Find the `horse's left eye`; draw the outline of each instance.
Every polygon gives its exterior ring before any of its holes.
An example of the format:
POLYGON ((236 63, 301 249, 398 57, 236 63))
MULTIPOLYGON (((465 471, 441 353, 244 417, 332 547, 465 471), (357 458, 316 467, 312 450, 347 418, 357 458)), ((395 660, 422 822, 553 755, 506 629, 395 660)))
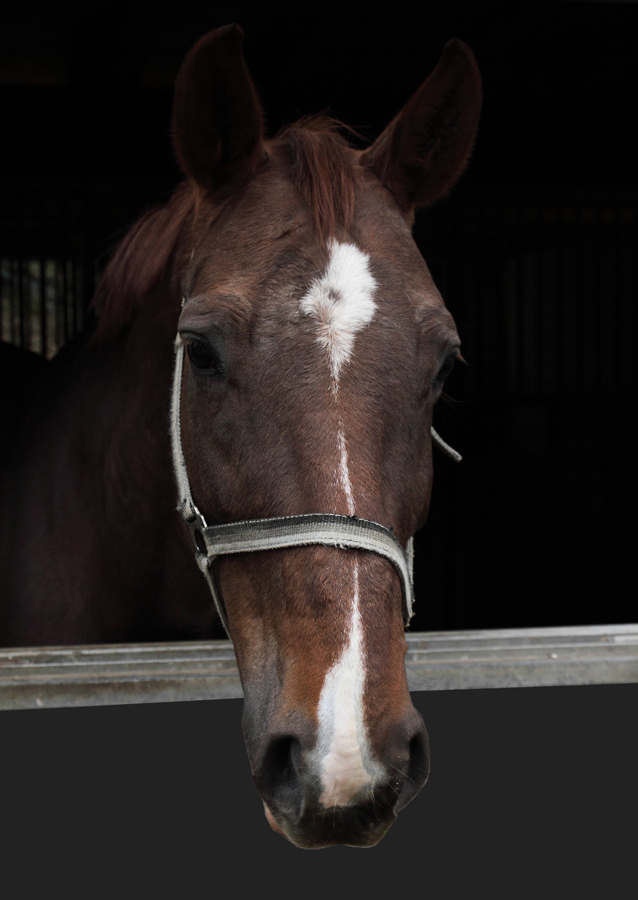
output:
POLYGON ((451 375, 454 367, 456 356, 454 355, 449 355, 439 370, 434 381, 438 385, 442 385, 447 378, 451 375))
POLYGON ((192 366, 198 372, 208 374, 222 374, 222 366, 218 355, 208 342, 200 338, 195 338, 189 337, 185 339, 186 351, 192 366))

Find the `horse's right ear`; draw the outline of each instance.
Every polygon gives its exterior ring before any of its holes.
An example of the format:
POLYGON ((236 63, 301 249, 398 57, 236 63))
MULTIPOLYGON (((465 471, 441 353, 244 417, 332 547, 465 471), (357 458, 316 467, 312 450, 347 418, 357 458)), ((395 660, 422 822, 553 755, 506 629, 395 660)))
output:
POLYGON ((175 88, 172 123, 174 145, 181 168, 207 193, 221 199, 238 189, 250 179, 263 156, 263 114, 257 93, 244 61, 242 50, 243 32, 238 25, 230 25, 212 31, 200 39, 187 55, 178 75, 175 88))
POLYGON ((434 71, 370 148, 361 155, 360 162, 374 172, 391 192, 406 214, 416 207, 426 206, 448 193, 462 172, 471 154, 479 119, 482 97, 481 78, 472 51, 464 42, 453 38, 445 47, 440 60, 434 71))

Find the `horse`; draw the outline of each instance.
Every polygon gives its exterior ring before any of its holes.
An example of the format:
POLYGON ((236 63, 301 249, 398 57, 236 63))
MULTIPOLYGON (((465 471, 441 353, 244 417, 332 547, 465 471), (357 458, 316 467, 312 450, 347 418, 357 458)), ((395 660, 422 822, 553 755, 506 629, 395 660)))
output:
POLYGON ((324 115, 303 119, 267 139, 258 95, 244 60, 242 29, 233 24, 205 34, 188 53, 176 80, 172 121, 174 148, 185 177, 168 202, 145 212, 116 249, 95 294, 96 324, 52 359, 30 416, 29 435, 3 483, 2 586, 7 646, 210 638, 222 619, 235 648, 244 695, 242 724, 252 772, 270 827, 299 847, 374 846, 427 780, 430 748, 424 721, 411 702, 404 665, 411 602, 405 573, 411 538, 427 519, 432 483, 432 413, 461 347, 457 329, 411 236, 414 213, 449 193, 471 156, 481 105, 481 79, 471 50, 457 38, 447 43, 436 68, 380 136, 364 149, 356 148, 338 123, 324 115), (210 553, 210 540, 232 538, 233 523, 242 523, 239 548, 210 553))

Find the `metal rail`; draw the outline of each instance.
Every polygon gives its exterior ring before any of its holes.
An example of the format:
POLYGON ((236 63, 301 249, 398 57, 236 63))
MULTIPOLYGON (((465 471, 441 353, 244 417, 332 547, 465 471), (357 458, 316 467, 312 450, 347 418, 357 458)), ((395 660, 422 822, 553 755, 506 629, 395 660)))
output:
MULTIPOLYGON (((91 706, 233 698, 243 696, 233 650, 228 641, 150 644, 0 649, 0 710, 91 706)), ((410 691, 621 683, 638 683, 638 625, 624 625, 453 632, 416 633, 407 635, 406 669, 410 691)))

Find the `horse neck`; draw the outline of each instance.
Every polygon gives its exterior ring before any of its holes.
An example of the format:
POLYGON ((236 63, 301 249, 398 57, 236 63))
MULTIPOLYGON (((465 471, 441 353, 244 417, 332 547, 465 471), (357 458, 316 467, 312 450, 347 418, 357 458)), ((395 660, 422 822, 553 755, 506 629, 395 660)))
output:
POLYGON ((94 338, 81 338, 77 347, 64 349, 52 365, 50 382, 30 416, 27 436, 28 450, 22 463, 22 489, 52 510, 73 509, 76 515, 84 509, 100 523, 100 528, 115 539, 136 518, 152 520, 162 499, 169 509, 176 506, 168 428, 174 339, 179 311, 179 301, 175 299, 166 279, 141 304, 135 319, 110 341, 96 342, 94 338))
POLYGON ((157 514, 153 504, 175 508, 174 487, 168 427, 174 351, 173 346, 179 314, 179 299, 166 283, 162 283, 142 305, 134 321, 114 344, 97 349, 105 370, 95 372, 94 397, 97 407, 94 418, 95 437, 100 464, 95 467, 96 478, 103 478, 106 488, 107 516, 115 516, 118 523, 124 509, 135 516, 135 510, 131 508, 131 492, 141 499, 137 511, 142 517, 151 519, 157 514))

